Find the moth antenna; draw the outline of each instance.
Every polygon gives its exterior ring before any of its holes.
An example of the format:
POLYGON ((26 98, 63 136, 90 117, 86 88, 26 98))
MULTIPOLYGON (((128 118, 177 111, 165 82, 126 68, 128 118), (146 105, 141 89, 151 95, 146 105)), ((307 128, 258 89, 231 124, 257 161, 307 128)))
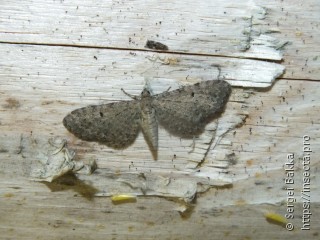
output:
POLYGON ((139 100, 139 97, 128 93, 122 88, 121 87, 121 91, 126 95, 131 98, 135 100, 139 100))

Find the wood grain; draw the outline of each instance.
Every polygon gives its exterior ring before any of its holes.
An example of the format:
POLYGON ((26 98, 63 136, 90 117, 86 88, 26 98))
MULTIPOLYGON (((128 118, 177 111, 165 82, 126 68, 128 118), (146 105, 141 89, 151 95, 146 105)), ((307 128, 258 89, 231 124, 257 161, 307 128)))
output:
POLYGON ((43 1, 11 1, 0 2, 0 145, 0 220, 1 238, 6 239, 279 239, 317 239, 320 231, 319 212, 320 187, 318 153, 320 148, 319 133, 319 34, 319 2, 315 0, 299 1, 211 1, 160 2, 156 1, 43 1), (88 143, 71 136, 62 125, 62 119, 71 110, 93 104, 106 103, 130 99, 119 90, 123 88, 131 94, 139 95, 145 83, 150 78, 155 93, 204 80, 221 79, 228 81, 233 87, 232 95, 221 118, 210 125, 205 133, 196 140, 194 151, 190 153, 193 141, 176 138, 160 128, 159 135, 159 161, 153 161, 141 134, 131 147, 123 151, 117 151, 95 143, 88 143), (76 151, 75 161, 84 162, 95 160, 99 167, 91 176, 79 173, 63 176, 53 183, 33 182, 29 174, 40 160, 46 160, 49 150, 45 147, 51 137, 67 139, 69 148, 76 151), (287 210, 287 197, 285 164, 290 153, 295 155, 295 188, 294 220, 295 231, 291 232, 278 225, 268 223, 263 215, 267 212, 274 212, 284 216, 287 210), (309 136, 312 150, 310 163, 311 185, 310 191, 312 211, 310 231, 301 231, 303 173, 304 136, 309 136), (136 203, 113 205, 110 199, 111 194, 125 194, 138 195, 136 203), (148 40, 159 41, 169 47, 169 51, 164 52, 143 48, 148 40))

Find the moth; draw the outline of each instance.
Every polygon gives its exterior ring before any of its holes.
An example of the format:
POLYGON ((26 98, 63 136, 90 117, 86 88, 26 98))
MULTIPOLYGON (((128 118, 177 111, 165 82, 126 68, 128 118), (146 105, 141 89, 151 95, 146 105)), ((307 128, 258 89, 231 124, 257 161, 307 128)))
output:
POLYGON ((205 126, 222 112, 226 104, 231 93, 231 87, 226 81, 220 80, 214 80, 210 81, 203 81, 193 85, 185 86, 176 90, 163 92, 163 93, 152 95, 146 86, 139 97, 135 97, 130 101, 123 101, 106 104, 97 105, 93 105, 74 110, 63 119, 63 123, 67 130, 82 140, 99 142, 115 149, 124 149, 130 146, 136 139, 141 130, 154 159, 157 159, 158 145, 158 125, 160 125, 173 135, 183 138, 193 138, 200 135, 204 130, 205 126))
POLYGON ((169 50, 168 46, 166 46, 166 45, 159 42, 154 41, 150 40, 149 39, 146 43, 145 47, 151 49, 159 50, 163 50, 165 51, 169 50))

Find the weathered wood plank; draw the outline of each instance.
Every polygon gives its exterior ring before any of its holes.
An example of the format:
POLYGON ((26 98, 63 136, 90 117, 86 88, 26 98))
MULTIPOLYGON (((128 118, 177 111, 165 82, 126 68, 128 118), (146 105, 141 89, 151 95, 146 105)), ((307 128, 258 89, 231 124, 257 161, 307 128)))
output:
MULTIPOLYGON (((127 51, 124 58, 123 53, 113 50, 95 50, 63 47, 2 45, 2 51, 7 51, 7 58, 1 63, 4 82, 1 87, 4 93, 2 102, 8 102, 4 106, 3 125, 8 127, 11 123, 11 119, 15 117, 15 130, 6 127, 3 131, 8 131, 16 137, 15 143, 19 144, 20 138, 19 133, 27 133, 27 139, 31 131, 33 136, 41 135, 43 139, 51 136, 64 136, 68 135, 61 122, 64 116, 73 109, 92 104, 105 103, 116 100, 129 99, 119 90, 123 87, 132 94, 138 95, 142 89, 146 78, 157 78, 153 83, 155 93, 163 91, 177 83, 195 83, 201 80, 224 79, 235 85, 262 87, 269 86, 275 78, 282 73, 283 68, 279 65, 255 60, 218 58, 198 56, 189 57, 184 55, 157 55, 146 53, 127 51), (12 102, 16 101, 16 106, 5 106, 12 102), (29 111, 20 111, 25 108, 29 111), (69 62, 66 68, 65 62, 69 62), (42 67, 30 67, 30 65, 42 67), (50 51, 50 55, 45 54, 50 51)), ((184 165, 193 168, 203 157, 209 142, 213 134, 204 135, 196 143, 196 148, 193 155, 188 153, 192 148, 192 140, 178 139, 169 135, 165 130, 160 130, 160 140, 159 161, 163 161, 162 169, 184 169, 184 165), (172 162, 174 155, 178 156, 179 161, 172 162)), ((113 166, 117 166, 120 158, 122 165, 121 170, 128 169, 132 161, 138 160, 133 164, 137 167, 156 169, 159 162, 149 161, 151 156, 141 134, 134 146, 122 151, 117 151, 91 143, 85 147, 88 156, 92 153, 96 156, 96 152, 92 147, 105 151, 108 160, 113 166)), ((241 107, 242 96, 240 92, 238 99, 231 103, 230 109, 234 108, 227 117, 228 124, 223 128, 224 120, 219 124, 220 129, 228 129, 230 123, 238 124, 236 115, 242 112, 241 107)), ((70 135, 71 139, 77 140, 70 135)), ((86 143, 80 141, 81 145, 86 143)))
POLYGON ((258 0, 255 4, 266 7, 267 13, 264 20, 268 23, 265 27, 261 26, 261 31, 272 31, 274 36, 283 41, 288 41, 288 43, 285 47, 283 64, 286 68, 286 72, 283 77, 290 79, 302 79, 318 81, 320 73, 320 61, 319 57, 320 51, 318 47, 320 43, 319 18, 320 6, 318 0, 298 1, 290 1, 290 5, 283 1, 269 1, 267 2, 258 0))
POLYGON ((315 153, 320 151, 319 114, 319 53, 317 49, 319 42, 319 4, 316 0, 283 2, 279 1, 228 1, 171 3, 154 1, 109 2, 57 1, 19 1, 13 0, 0 3, 0 88, 0 221, 1 237, 8 239, 56 239, 63 238, 74 239, 200 239, 285 239, 318 239, 320 222, 318 217, 320 193, 319 162, 315 153), (61 122, 66 113, 78 107, 127 99, 120 90, 121 86, 132 94, 139 95, 146 79, 152 79, 155 92, 165 91, 170 86, 176 87, 180 84, 192 84, 201 80, 224 79, 233 85, 233 92, 224 114, 196 141, 196 150, 188 154, 192 141, 172 137, 165 130, 160 130, 160 160, 153 161, 143 138, 139 137, 133 146, 123 151, 117 151, 98 144, 80 141, 67 133, 61 122), (68 139, 70 148, 77 151, 76 162, 96 160, 99 168, 93 175, 78 174, 64 177, 53 183, 34 182, 30 175, 39 160, 45 161, 49 153, 46 147, 48 139, 55 136, 68 139), (272 211, 284 216, 288 208, 284 166, 290 152, 295 155, 294 180, 294 232, 287 231, 281 227, 267 222, 263 213, 272 211), (304 136, 310 136, 309 143, 312 150, 310 164, 311 231, 301 231, 303 175, 307 173, 303 168, 304 136), (136 203, 113 205, 107 196, 125 191, 138 196, 136 203), (169 45, 168 53, 156 53, 145 49, 144 44, 149 38, 169 45), (204 162, 199 156, 203 156, 215 129, 216 133, 214 140, 219 143, 209 152, 204 162), (273 81, 285 69, 277 63, 282 57, 283 50, 286 71, 279 81, 273 81), (191 205, 177 199, 189 200, 197 191, 199 198, 191 205), (167 198, 146 197, 152 195, 163 196, 167 198), (226 188, 209 189, 221 185, 226 188), (241 127, 232 129, 237 122, 241 127))
POLYGON ((171 51, 204 54, 242 56, 280 60, 282 55, 271 47, 274 40, 271 36, 261 42, 250 49, 250 42, 254 38, 259 39, 259 36, 253 36, 253 29, 259 29, 260 21, 265 13, 264 9, 247 1, 241 2, 226 2, 222 0, 211 2, 204 1, 196 3, 189 1, 184 4, 153 1, 147 3, 142 1, 116 2, 104 1, 93 4, 75 0, 73 1, 38 1, 36 5, 31 1, 26 1, 22 4, 18 1, 12 1, 8 4, 3 4, 2 10, 3 30, 0 36, 4 41, 9 42, 64 44, 91 46, 99 46, 115 48, 143 49, 145 44, 148 39, 164 42, 171 51), (269 42, 270 46, 258 47, 263 43, 269 42), (242 51, 248 51, 243 55, 242 51))
POLYGON ((1 29, 0 34, 1 42, 13 42, 47 44, 61 44, 113 48, 144 49, 145 42, 150 39, 162 42, 169 46, 170 51, 211 55, 242 57, 278 60, 282 59, 281 49, 286 49, 284 63, 287 69, 285 77, 290 78, 318 80, 319 71, 319 53, 315 47, 319 45, 318 16, 320 9, 317 0, 302 1, 291 1, 289 5, 284 2, 275 1, 237 2, 215 1, 211 3, 206 1, 195 3, 191 1, 187 2, 182 6, 178 3, 171 3, 154 1, 142 2, 138 1, 122 2, 114 2, 104 1, 93 4, 75 0, 73 1, 37 1, 37 5, 30 1, 8 1, 1 4, 1 29), (302 8, 306 14, 300 14, 302 8))

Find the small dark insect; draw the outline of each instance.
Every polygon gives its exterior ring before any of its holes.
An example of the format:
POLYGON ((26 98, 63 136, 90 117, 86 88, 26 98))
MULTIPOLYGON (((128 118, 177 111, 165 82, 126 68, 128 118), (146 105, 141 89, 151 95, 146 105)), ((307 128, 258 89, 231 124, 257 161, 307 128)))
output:
POLYGON ((150 40, 148 40, 145 46, 146 48, 158 50, 162 50, 167 51, 168 49, 169 48, 165 45, 159 42, 154 41, 150 40))
POLYGON ((124 101, 107 104, 89 106, 74 110, 63 119, 63 124, 69 131, 82 140, 99 142, 116 149, 123 149, 128 147, 135 141, 141 129, 153 156, 157 160, 158 140, 158 124, 164 127, 167 131, 176 136, 183 138, 193 138, 201 134, 208 123, 222 112, 231 92, 231 87, 227 82, 220 80, 212 81, 204 81, 193 85, 185 86, 179 89, 165 92, 155 95, 151 95, 149 90, 145 88, 139 97, 133 97, 133 101, 124 101))

